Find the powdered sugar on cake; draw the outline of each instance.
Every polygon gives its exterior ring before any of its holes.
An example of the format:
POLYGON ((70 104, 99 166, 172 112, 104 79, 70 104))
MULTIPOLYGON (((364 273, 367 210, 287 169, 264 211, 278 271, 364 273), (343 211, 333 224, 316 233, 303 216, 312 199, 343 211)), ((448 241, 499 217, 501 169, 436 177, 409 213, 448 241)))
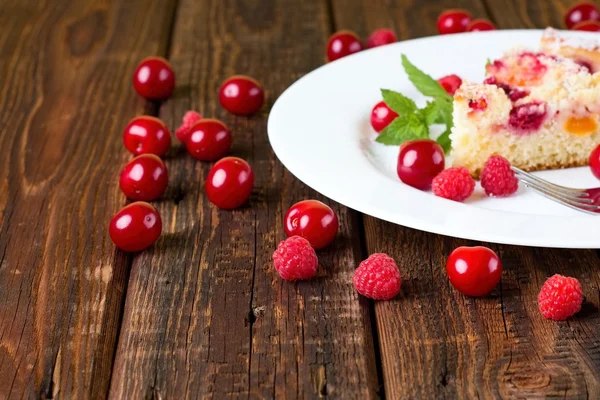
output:
POLYGON ((550 27, 545 30, 543 37, 542 42, 546 41, 549 45, 554 47, 558 51, 561 47, 565 46, 587 50, 592 51, 600 51, 600 44, 593 40, 585 39, 580 37, 568 36, 561 36, 556 29, 550 27))

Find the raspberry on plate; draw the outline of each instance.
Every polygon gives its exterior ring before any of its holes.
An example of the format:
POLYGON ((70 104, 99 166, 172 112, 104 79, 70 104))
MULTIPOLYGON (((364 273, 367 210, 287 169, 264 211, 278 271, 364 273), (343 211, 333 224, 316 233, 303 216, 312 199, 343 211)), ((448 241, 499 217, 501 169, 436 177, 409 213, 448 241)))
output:
POLYGON ((299 236, 293 236, 281 242, 273 254, 274 265, 276 270, 283 279, 290 281, 313 278, 316 274, 318 263, 318 259, 314 249, 307 240, 299 236))
POLYGON ((203 117, 197 112, 191 110, 186 112, 182 120, 182 124, 180 126, 176 131, 175 134, 177 138, 180 142, 185 143, 188 135, 192 126, 203 117))
POLYGON ((361 262, 359 266, 355 271, 353 278, 353 283, 357 291, 364 296, 376 300, 388 300, 394 297, 399 293, 402 280, 397 266, 394 260, 386 254, 380 253, 374 253, 365 260, 361 262))
POLYGON ((498 155, 493 155, 485 162, 481 177, 481 185, 488 196, 503 197, 509 196, 517 191, 519 182, 511 168, 510 162, 503 157, 498 155))
POLYGON ((538 306, 540 311, 545 318, 557 321, 565 320, 580 311, 583 299, 583 295, 580 283, 577 279, 556 274, 547 280, 543 285, 538 296, 538 306))
POLYGON ((433 193, 437 196, 451 200, 461 202, 470 197, 474 190, 475 186, 475 182, 471 176, 467 168, 463 167, 454 167, 445 170, 435 177, 432 184, 433 193))

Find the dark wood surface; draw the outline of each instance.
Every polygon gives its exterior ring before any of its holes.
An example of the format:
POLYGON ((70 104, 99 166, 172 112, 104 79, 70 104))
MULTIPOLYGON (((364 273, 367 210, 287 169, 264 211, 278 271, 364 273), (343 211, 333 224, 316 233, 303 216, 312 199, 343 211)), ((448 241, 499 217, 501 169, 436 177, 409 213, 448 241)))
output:
POLYGON ((403 39, 435 34, 435 18, 445 8, 464 7, 477 16, 490 18, 501 28, 562 27, 562 15, 573 2, 566 0, 170 0, 39 1, 5 0, 0 5, 0 212, 0 398, 319 398, 600 398, 600 261, 595 250, 559 250, 493 245, 506 267, 501 284, 488 298, 464 298, 450 287, 444 273, 445 258, 456 246, 475 243, 439 236, 393 225, 359 214, 319 196, 288 173, 272 153, 265 133, 269 106, 294 80, 323 64, 326 39, 336 29, 352 29, 364 38, 375 28, 390 27, 403 39), (249 205, 235 211, 218 211, 207 202, 202 186, 211 164, 195 162, 176 141, 166 159, 170 177, 168 193, 155 203, 164 221, 163 236, 153 248, 133 257, 115 250, 105 230, 110 218, 126 201, 116 185, 119 170, 129 157, 121 143, 122 129, 131 117, 144 113, 160 116, 173 130, 189 108, 226 121, 234 135, 233 154, 247 159, 255 169, 256 183, 249 205), (319 252, 320 266, 316 280, 289 284, 278 278, 271 265, 271 252, 284 236, 281 221, 288 206, 304 198, 318 198, 330 204, 340 216, 341 232, 333 246, 319 252), (397 260, 404 279, 401 295, 389 302, 372 302, 358 296, 350 283, 353 270, 369 253, 386 251, 397 260), (556 272, 579 278, 587 299, 582 313, 567 322, 555 323, 542 319, 535 300, 543 280, 556 272), (129 82, 136 63, 146 55, 165 55, 176 69, 178 87, 174 96, 159 107, 138 99, 129 82), (252 118, 232 117, 219 106, 216 94, 222 80, 236 72, 254 76, 267 88, 268 107, 252 118))

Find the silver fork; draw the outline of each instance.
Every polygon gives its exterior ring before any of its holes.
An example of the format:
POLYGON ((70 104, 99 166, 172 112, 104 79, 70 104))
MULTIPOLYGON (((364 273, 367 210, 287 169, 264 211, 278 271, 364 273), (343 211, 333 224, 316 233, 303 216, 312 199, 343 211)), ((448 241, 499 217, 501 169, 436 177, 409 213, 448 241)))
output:
POLYGON ((527 186, 547 198, 571 208, 589 214, 596 215, 600 215, 600 188, 580 189, 570 188, 552 183, 515 167, 511 167, 520 181, 527 186))

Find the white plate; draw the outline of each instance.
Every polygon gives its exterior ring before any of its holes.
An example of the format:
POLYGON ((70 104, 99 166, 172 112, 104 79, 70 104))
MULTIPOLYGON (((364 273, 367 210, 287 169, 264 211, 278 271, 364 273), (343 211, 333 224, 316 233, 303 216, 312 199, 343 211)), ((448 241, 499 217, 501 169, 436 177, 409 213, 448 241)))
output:
MULTIPOLYGON (((414 99, 421 106, 426 101, 408 80, 401 67, 400 56, 403 52, 418 67, 434 77, 455 73, 467 80, 479 81, 483 79, 486 59, 500 57, 504 51, 518 44, 537 49, 542 30, 512 30, 441 36, 412 40, 365 51, 328 64, 303 77, 286 90, 275 103, 269 116, 268 133, 273 150, 284 165, 299 179, 322 194, 342 204, 366 214, 408 227, 450 236, 498 243, 550 247, 577 248, 600 248, 600 217, 583 214, 552 202, 523 187, 510 198, 498 199, 486 198, 478 184, 476 192, 466 203, 459 203, 436 197, 430 192, 423 192, 402 184, 395 171, 398 148, 377 143, 369 122, 370 112, 374 104, 381 100, 380 88, 398 90, 414 99)), ((539 176, 566 185, 584 187, 600 186, 587 167, 540 172, 539 176)), ((579 36, 598 37, 593 33, 575 33, 579 36)))

